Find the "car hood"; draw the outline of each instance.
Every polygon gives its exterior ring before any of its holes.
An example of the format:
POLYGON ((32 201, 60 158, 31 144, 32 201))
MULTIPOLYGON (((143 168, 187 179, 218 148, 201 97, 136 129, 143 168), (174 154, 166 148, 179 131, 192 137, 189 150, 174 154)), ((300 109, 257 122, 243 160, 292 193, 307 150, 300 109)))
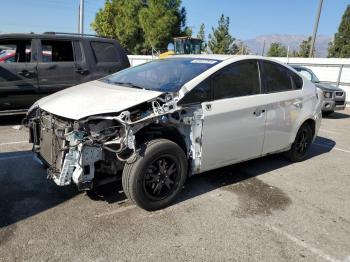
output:
POLYGON ((32 107, 39 107, 44 110, 55 115, 75 120, 78 120, 89 116, 115 112, 119 112, 157 97, 163 93, 161 92, 132 88, 110 84, 99 81, 92 81, 69 88, 66 89, 43 98, 36 102, 32 107))
POLYGON ((324 91, 344 91, 341 88, 328 84, 315 83, 316 87, 317 87, 323 90, 324 91))

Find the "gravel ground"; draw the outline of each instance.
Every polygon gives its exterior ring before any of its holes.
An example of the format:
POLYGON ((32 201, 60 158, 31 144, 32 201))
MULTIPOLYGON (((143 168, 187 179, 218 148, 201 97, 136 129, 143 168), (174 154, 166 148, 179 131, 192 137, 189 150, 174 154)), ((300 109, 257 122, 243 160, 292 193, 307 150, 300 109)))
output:
POLYGON ((102 188, 93 194, 78 193, 74 186, 59 188, 46 178, 46 171, 34 161, 27 139, 27 131, 19 126, 21 117, 0 117, 0 261, 189 261, 350 261, 350 108, 346 110, 324 119, 318 137, 312 147, 310 156, 305 162, 292 164, 277 155, 267 157, 213 171, 190 178, 176 203, 168 208, 154 212, 146 212, 129 203, 121 191, 121 186, 118 182, 102 188))

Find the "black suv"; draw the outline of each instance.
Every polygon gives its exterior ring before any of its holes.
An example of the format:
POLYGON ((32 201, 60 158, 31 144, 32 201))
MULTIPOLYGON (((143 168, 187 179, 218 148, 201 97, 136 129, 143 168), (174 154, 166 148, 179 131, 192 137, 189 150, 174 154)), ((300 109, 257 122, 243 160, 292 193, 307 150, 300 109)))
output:
POLYGON ((100 37, 60 33, 54 33, 34 34, 0 34, 0 115, 6 115, 19 113, 23 113, 38 99, 49 94, 77 84, 97 79, 126 68, 130 66, 128 58, 124 50, 116 40, 100 37))

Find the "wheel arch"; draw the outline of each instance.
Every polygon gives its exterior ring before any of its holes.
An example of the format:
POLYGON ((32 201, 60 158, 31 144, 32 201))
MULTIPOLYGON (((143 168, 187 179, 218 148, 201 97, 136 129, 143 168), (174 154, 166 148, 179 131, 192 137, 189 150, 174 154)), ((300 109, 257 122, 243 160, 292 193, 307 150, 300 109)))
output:
POLYGON ((317 125, 316 120, 313 116, 309 116, 307 117, 301 121, 300 120, 300 124, 296 126, 296 128, 293 133, 290 143, 292 144, 293 143, 295 139, 299 129, 306 123, 310 125, 311 128, 313 133, 312 134, 313 139, 315 138, 316 132, 316 127, 317 125))
POLYGON ((187 158, 188 158, 189 154, 188 155, 189 150, 184 136, 179 130, 179 129, 174 126, 166 127, 159 124, 151 124, 149 125, 144 127, 135 134, 136 144, 137 145, 139 145, 145 142, 145 141, 149 141, 155 139, 163 138, 171 141, 179 145, 184 152, 187 158))

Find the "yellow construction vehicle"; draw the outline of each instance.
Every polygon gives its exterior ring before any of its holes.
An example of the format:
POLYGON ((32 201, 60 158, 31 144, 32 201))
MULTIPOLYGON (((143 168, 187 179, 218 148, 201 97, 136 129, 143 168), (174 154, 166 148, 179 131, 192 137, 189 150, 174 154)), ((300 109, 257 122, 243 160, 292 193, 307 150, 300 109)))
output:
POLYGON ((168 47, 168 51, 159 55, 159 59, 165 58, 172 55, 179 54, 201 54, 203 50, 202 51, 203 41, 202 39, 186 36, 184 37, 177 37, 173 38, 174 42, 174 45, 172 45, 173 49, 169 48, 169 45, 168 47))

